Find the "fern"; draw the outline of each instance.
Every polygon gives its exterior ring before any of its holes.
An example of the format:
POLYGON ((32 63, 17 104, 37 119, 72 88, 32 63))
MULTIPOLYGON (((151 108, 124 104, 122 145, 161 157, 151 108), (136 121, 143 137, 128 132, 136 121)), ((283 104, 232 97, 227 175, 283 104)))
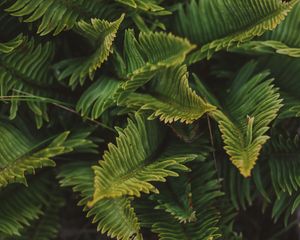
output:
POLYGON ((121 83, 115 79, 107 77, 102 78, 104 79, 99 79, 86 90, 79 100, 77 104, 76 109, 79 113, 80 111, 83 116, 91 116, 94 120, 100 117, 102 113, 110 107, 116 105, 116 100, 114 97, 120 87, 121 83))
POLYGON ((282 105, 278 93, 272 84, 272 80, 265 80, 269 74, 267 71, 253 76, 253 72, 255 65, 252 63, 248 63, 239 73, 233 83, 231 89, 232 94, 227 97, 225 104, 225 113, 218 111, 212 113, 214 118, 218 121, 219 126, 225 144, 224 148, 229 156, 234 165, 238 168, 243 176, 248 177, 257 160, 263 144, 270 138, 263 134, 265 134, 269 128, 269 124, 276 116, 278 111, 282 105))
POLYGON ((19 35, 19 36, 12 40, 6 43, 0 43, 0 52, 3 53, 9 53, 22 44, 23 41, 22 36, 23 35, 19 35))
POLYGON ((261 38, 256 41, 251 41, 247 43, 243 44, 235 50, 239 52, 262 54, 276 54, 285 55, 298 58, 300 56, 300 52, 299 47, 300 45, 297 32, 299 23, 298 17, 300 9, 300 4, 298 3, 284 21, 273 31, 269 31, 265 33, 261 38))
POLYGON ((293 139, 286 138, 282 135, 277 138, 273 138, 268 150, 269 154, 268 153, 269 159, 268 159, 272 183, 275 191, 278 196, 281 192, 285 192, 290 195, 294 192, 298 191, 300 184, 298 169, 299 161, 299 142, 298 135, 293 139))
POLYGON ((0 8, 0 240, 104 239, 129 240, 156 239, 161 240, 186 239, 192 240, 299 239, 298 228, 300 203, 299 142, 300 117, 299 73, 299 19, 300 4, 298 0, 171 0, 1 0, 0 8))
POLYGON ((140 232, 140 227, 133 209, 130 205, 131 200, 127 198, 109 199, 105 199, 98 201, 89 211, 86 205, 91 197, 92 198, 94 190, 93 183, 93 177, 94 179, 92 168, 87 164, 68 164, 62 169, 58 177, 61 178, 61 186, 68 187, 73 187, 74 192, 80 192, 82 199, 79 203, 79 205, 84 205, 84 211, 88 210, 87 217, 93 217, 93 222, 97 224, 97 230, 108 234, 106 235, 120 239, 128 240, 133 238, 134 236, 136 240, 143 239, 139 232, 140 232))
POLYGON ((190 44, 187 40, 176 37, 172 34, 158 33, 140 33, 138 41, 135 39, 133 31, 128 30, 125 34, 124 49, 124 56, 126 67, 128 80, 122 85, 123 91, 121 93, 126 96, 125 92, 132 92, 145 84, 152 79, 152 78, 159 70, 176 65, 180 65, 184 61, 186 56, 195 46, 190 44))
POLYGON ((297 90, 298 83, 297 70, 299 63, 297 59, 290 58, 285 56, 274 56, 274 57, 263 59, 261 61, 261 65, 262 67, 271 69, 272 74, 275 78, 276 83, 280 88, 281 94, 284 98, 284 105, 279 115, 279 119, 284 119, 292 117, 299 117, 300 111, 300 97, 297 90), (287 77, 290 81, 284 81, 287 77), (279 69, 278 66, 282 66, 279 69))
MULTIPOLYGON (((49 71, 51 61, 53 57, 53 45, 49 42, 45 44, 36 44, 33 39, 30 40, 26 37, 18 37, 17 40, 12 40, 11 44, 16 44, 13 51, 6 51, 0 55, 1 62, 0 69, 1 80, 0 83, 0 88, 1 96, 6 96, 12 93, 15 97, 12 102, 10 112, 10 118, 15 118, 19 101, 17 97, 21 95, 20 91, 35 95, 47 97, 54 94, 44 90, 44 88, 50 85, 54 80, 49 71)), ((29 101, 28 100, 27 105, 35 114, 37 125, 40 128, 43 120, 48 121, 48 116, 46 110, 46 104, 41 102, 29 101)))
MULTIPOLYGON (((0 129, 1 134, 5 141, 1 141, 0 150, 1 175, 0 180, 0 189, 11 183, 20 182, 27 185, 25 174, 31 174, 35 173, 35 169, 45 167, 55 167, 55 162, 51 159, 55 156, 70 152, 77 146, 79 141, 80 145, 84 144, 83 139, 70 138, 68 139, 69 132, 65 132, 57 136, 52 137, 39 141, 36 140, 16 127, 7 123, 1 123, 0 129), (20 146, 16 151, 15 146, 20 146)), ((85 144, 89 144, 88 139, 85 144)))
POLYGON ((189 64, 198 61, 206 57, 210 58, 214 52, 222 49, 231 47, 235 45, 249 40, 256 36, 260 36, 267 30, 273 30, 279 24, 298 1, 288 1, 268 0, 260 1, 254 0, 240 1, 230 0, 208 1, 210 0, 200 1, 194 0, 185 7, 181 7, 178 14, 177 26, 179 32, 193 41, 201 45, 201 49, 197 52, 189 59, 189 64))
POLYGON ((59 34, 62 31, 71 29, 75 25, 78 20, 84 19, 88 17, 96 17, 102 15, 103 2, 97 1, 93 3, 85 0, 77 1, 59 2, 55 0, 47 1, 43 0, 35 1, 34 2, 29 0, 23 1, 17 0, 9 7, 5 10, 13 16, 21 17, 25 17, 25 22, 33 22, 41 19, 37 33, 41 35, 45 35, 51 32, 55 35, 59 34))
POLYGON ((84 21, 79 21, 77 29, 78 33, 82 35, 92 42, 95 49, 92 55, 87 57, 67 60, 65 60, 56 65, 57 72, 61 70, 59 77, 59 81, 70 76, 69 85, 74 89, 78 83, 83 84, 85 79, 87 76, 93 80, 95 72, 107 59, 112 50, 112 45, 118 29, 120 25, 124 18, 123 14, 119 19, 114 22, 109 22, 104 20, 96 19, 91 19, 91 24, 84 21))
POLYGON ((154 113, 150 115, 149 119, 159 118, 166 123, 171 123, 174 121, 178 121, 190 123, 200 118, 204 113, 215 110, 214 106, 208 104, 195 93, 188 85, 188 75, 186 66, 168 68, 152 80, 150 89, 151 95, 135 93, 130 94, 122 104, 124 104, 129 107, 138 108, 142 110, 149 110, 154 113))
POLYGON ((32 182, 31 182, 29 187, 27 188, 21 185, 14 185, 10 186, 1 192, 0 226, 0 233, 9 236, 21 236, 21 230, 26 226, 30 225, 30 221, 37 220, 43 213, 43 207, 48 205, 48 201, 47 203, 48 190, 50 186, 49 178, 43 179, 39 177, 32 182))
MULTIPOLYGON (((172 217, 173 214, 170 215, 165 213, 158 217, 159 221, 152 226, 153 231, 158 233, 160 239, 199 239, 216 239, 221 236, 220 231, 217 225, 220 219, 220 215, 215 205, 216 201, 222 194, 219 190, 220 185, 218 184, 218 180, 213 179, 214 173, 212 162, 207 164, 202 163, 194 167, 198 169, 193 172, 191 180, 189 206, 195 210, 195 215, 190 223, 184 224, 172 217)), ((172 202, 172 198, 166 201, 173 207, 167 206, 170 211, 175 205, 178 209, 177 201, 176 203, 172 202)), ((188 184, 179 184, 178 188, 187 188, 188 184)), ((164 205, 159 204, 159 208, 164 208, 164 205)))
POLYGON ((157 154, 156 151, 159 151, 159 146, 162 140, 159 135, 160 127, 155 121, 145 121, 144 116, 136 115, 135 122, 129 119, 128 125, 124 130, 118 129, 119 136, 116 140, 116 145, 110 144, 109 149, 103 156, 103 161, 99 161, 99 166, 94 166, 95 176, 95 190, 93 200, 88 204, 92 206, 98 201, 102 199, 120 197, 126 195, 130 195, 139 197, 141 192, 147 193, 152 192, 158 192, 157 188, 149 182, 156 181, 165 181, 166 176, 179 176, 174 170, 187 170, 188 168, 183 165, 184 162, 193 160, 196 155, 171 155, 157 154), (115 169, 115 172, 110 172, 109 169, 115 169), (151 136, 147 136, 147 132, 151 132, 151 136))

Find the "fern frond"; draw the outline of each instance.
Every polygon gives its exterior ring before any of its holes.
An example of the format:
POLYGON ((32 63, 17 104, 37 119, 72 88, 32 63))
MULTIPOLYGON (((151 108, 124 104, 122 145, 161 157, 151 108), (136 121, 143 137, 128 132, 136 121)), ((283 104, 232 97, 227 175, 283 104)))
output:
MULTIPOLYGON (((203 239, 216 239, 222 236, 218 225, 221 216, 219 211, 217 208, 217 199, 221 197, 223 194, 220 190, 220 186, 217 179, 215 177, 215 173, 214 166, 212 161, 206 161, 196 165, 192 168, 190 201, 189 204, 195 211, 195 221, 188 223, 181 223, 175 219, 172 215, 165 213, 160 217, 155 219, 155 222, 152 227, 152 231, 159 234, 159 239, 164 240, 190 239, 194 240, 203 239)), ((183 185, 178 187, 184 187, 183 185)))
POLYGON ((20 236, 14 236, 6 240, 29 240, 27 239, 36 240, 52 240, 57 239, 59 231, 61 226, 60 221, 60 212, 64 204, 64 199, 60 195, 55 192, 48 200, 49 201, 43 209, 42 215, 36 220, 30 223, 30 226, 23 229, 20 236))
MULTIPOLYGON (((30 40, 26 37, 20 37, 16 42, 18 46, 14 50, 7 53, 0 53, 0 96, 6 96, 13 95, 14 97, 11 102, 10 117, 11 119, 15 118, 18 108, 20 92, 24 92, 38 96, 42 96, 47 97, 55 94, 50 91, 46 91, 45 88, 49 87, 54 81, 53 77, 50 72, 50 66, 54 53, 54 47, 52 43, 48 42, 44 44, 38 44, 32 39, 30 40)), ((40 128, 44 120, 48 121, 48 115, 46 109, 46 103, 39 101, 28 101, 27 104, 29 108, 35 115, 35 119, 38 127, 40 128)))
POLYGON ((79 83, 82 85, 87 77, 93 80, 96 70, 105 62, 112 51, 112 45, 115 38, 120 25, 123 20, 125 15, 123 14, 120 18, 113 22, 109 22, 105 20, 96 19, 96 18, 91 19, 91 22, 81 21, 77 24, 77 32, 89 40, 90 40, 92 44, 94 49, 93 54, 87 57, 65 60, 57 64, 55 68, 60 72, 58 79, 62 80, 69 77, 69 85, 74 89, 79 83))
POLYGON ((274 219, 274 223, 278 221, 281 216, 282 218, 283 216, 285 225, 287 225, 289 221, 290 215, 295 214, 300 205, 300 197, 299 190, 298 192, 294 192, 291 196, 287 193, 281 192, 277 197, 274 203, 272 210, 272 218, 274 219))
POLYGON ((77 104, 76 109, 79 113, 80 111, 83 116, 91 116, 93 120, 99 118, 102 113, 107 109, 112 106, 116 104, 116 100, 114 97, 118 89, 120 88, 121 82, 109 77, 104 76, 99 79, 88 88, 83 94, 80 98, 77 104))
POLYGON ((103 13, 104 7, 104 3, 101 1, 94 1, 92 2, 87 0, 73 1, 69 1, 65 2, 53 0, 40 0, 36 1, 26 0, 16 0, 11 6, 6 9, 12 16, 23 17, 25 22, 29 23, 41 20, 38 28, 37 33, 41 35, 45 35, 51 32, 56 35, 65 30, 72 29, 78 20, 94 17, 100 17, 103 13))
POLYGON ((272 75, 275 79, 275 83, 280 89, 280 93, 283 98, 284 105, 280 112, 278 117, 280 121, 287 118, 296 117, 300 117, 300 95, 298 90, 300 86, 298 75, 298 70, 300 66, 300 62, 298 59, 292 58, 285 56, 272 56, 260 60, 260 64, 262 68, 270 69, 272 75))
POLYGON ((253 71, 255 67, 255 63, 251 62, 241 69, 238 75, 231 85, 230 92, 225 101, 224 111, 218 110, 212 113, 213 117, 217 120, 225 144, 224 148, 229 156, 232 162, 240 171, 243 176, 248 177, 251 175, 251 171, 257 160, 262 147, 269 138, 265 133, 268 131, 270 122, 274 120, 281 106, 281 100, 276 88, 272 84, 272 79, 266 79, 270 75, 266 71, 253 76, 253 71))
POLYGON ((171 67, 160 73, 151 81, 150 94, 130 93, 122 104, 135 108, 138 108, 142 110, 150 110, 152 113, 148 119, 154 119, 157 117, 166 123, 172 123, 173 121, 177 121, 191 123, 201 117, 207 112, 215 110, 215 107, 207 103, 190 88, 188 82, 188 73, 185 65, 178 67, 171 67))
POLYGON ((277 195, 279 198, 280 192, 287 192, 290 196, 294 192, 298 191, 300 187, 300 172, 299 168, 300 164, 300 144, 298 135, 294 138, 290 138, 280 135, 277 137, 272 136, 272 139, 268 145, 267 153, 266 156, 270 170, 271 180, 272 178, 272 184, 277 195))
POLYGON ((151 14, 158 15, 168 15, 172 13, 168 11, 163 7, 159 5, 158 6, 159 1, 147 0, 116 0, 116 2, 118 2, 130 7, 134 9, 141 10, 139 11, 147 12, 151 14))
POLYGON ((0 189, 11 183, 18 182, 27 184, 25 175, 30 174, 34 174, 36 169, 46 167, 51 167, 55 166, 55 162, 51 159, 55 156, 70 152, 79 145, 90 144, 89 140, 73 137, 68 137, 69 132, 65 132, 55 137, 48 138, 41 141, 30 136, 29 136, 16 127, 3 121, 0 125, 1 138, 0 147, 0 189))
POLYGON ((300 42, 298 36, 298 30, 300 22, 299 18, 300 8, 300 4, 298 3, 284 21, 273 31, 268 31, 261 37, 256 41, 251 41, 242 45, 237 47, 234 51, 246 53, 271 54, 275 54, 286 55, 292 57, 296 57, 296 58, 300 57, 300 42))
POLYGON ((15 49, 16 48, 20 46, 21 43, 22 45, 23 40, 24 40, 22 35, 20 35, 10 41, 5 43, 0 43, 0 53, 9 53, 15 49))
POLYGON ((43 207, 47 205, 47 199, 49 195, 49 190, 50 184, 48 179, 44 177, 39 177, 30 182, 28 187, 21 185, 12 185, 0 192, 0 233, 10 236, 21 236, 21 231, 25 226, 29 226, 31 221, 38 219, 43 213, 43 207))
POLYGON ((124 92, 132 92, 145 84, 152 79, 153 76, 162 69, 173 66, 179 65, 184 61, 186 56, 195 46, 189 43, 188 39, 183 39, 175 36, 170 33, 168 34, 161 32, 151 33, 140 33, 138 42, 136 39, 132 30, 127 30, 125 33, 124 50, 124 57, 127 68, 127 76, 128 80, 122 86, 124 92))
POLYGON ((167 176, 178 176, 175 170, 189 170, 182 164, 197 157, 194 155, 177 155, 165 156, 159 148, 163 139, 163 132, 160 125, 155 121, 147 121, 144 116, 136 114, 134 120, 128 120, 128 126, 124 129, 117 129, 119 136, 116 140, 116 145, 112 144, 108 144, 108 151, 104 152, 103 160, 99 161, 99 165, 93 167, 95 174, 95 190, 93 199, 88 206, 92 206, 100 200, 103 199, 120 197, 125 195, 140 196, 142 192, 146 193, 159 191, 149 182, 158 181, 163 182, 167 176))
POLYGON ((291 10, 298 0, 289 1, 273 0, 220 0, 216 1, 204 0, 193 0, 185 7, 180 8, 176 24, 177 28, 181 35, 188 37, 191 41, 201 45, 201 49, 189 57, 188 63, 192 63, 200 60, 206 57, 210 58, 214 52, 237 45, 238 44, 249 40, 256 36, 262 35, 265 31, 274 29, 286 16, 291 10))
POLYGON ((191 222, 196 222, 196 213, 194 209, 193 210, 192 199, 191 184, 190 184, 188 176, 182 175, 178 178, 168 179, 166 183, 159 188, 160 192, 159 194, 153 195, 151 196, 153 200, 157 200, 158 204, 154 209, 161 209, 172 215, 175 219, 184 224, 191 222))
POLYGON ((68 164, 62 168, 58 176, 61 180, 60 181, 61 186, 66 187, 72 187, 74 192, 80 192, 82 199, 78 204, 84 206, 84 210, 88 212, 86 217, 93 217, 93 223, 97 223, 97 230, 107 234, 108 236, 122 240, 129 240, 133 238, 137 240, 142 240, 142 237, 140 233, 140 227, 138 220, 132 207, 130 199, 124 197, 115 199, 104 199, 97 202, 95 204, 91 209, 86 206, 88 200, 92 198, 94 190, 93 184, 94 180, 94 174, 90 165, 86 163, 77 163, 73 164, 68 164))

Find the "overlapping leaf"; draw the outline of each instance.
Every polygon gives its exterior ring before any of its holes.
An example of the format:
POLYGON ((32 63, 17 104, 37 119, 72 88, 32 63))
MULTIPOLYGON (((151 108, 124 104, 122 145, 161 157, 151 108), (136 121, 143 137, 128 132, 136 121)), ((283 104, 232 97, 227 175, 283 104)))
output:
POLYGON ((128 240, 132 239, 141 240, 140 227, 136 216, 134 210, 131 206, 131 200, 125 197, 114 199, 103 199, 99 201, 90 209, 86 207, 88 200, 92 198, 94 190, 93 184, 94 180, 94 175, 90 165, 83 163, 77 163, 64 166, 59 175, 61 185, 67 187, 72 187, 74 192, 80 192, 82 199, 78 204, 84 206, 84 210, 88 212, 87 217, 93 217, 93 223, 97 223, 97 230, 107 234, 110 237, 124 240, 128 240))
POLYGON ((84 116, 88 116, 90 115, 93 119, 97 119, 106 109, 112 106, 116 103, 115 95, 118 89, 120 88, 121 82, 109 77, 104 76, 91 85, 84 93, 79 100, 77 104, 76 110, 84 116))
POLYGON ((292 57, 296 57, 296 58, 300 57, 300 44, 298 36, 299 25, 300 23, 299 17, 300 9, 300 4, 298 3, 284 21, 273 31, 268 31, 261 37, 255 41, 251 41, 242 45, 237 47, 234 51, 246 53, 267 54, 275 54, 286 55, 292 57))
MULTIPOLYGON (((55 95, 53 92, 44 90, 53 83, 53 77, 50 71, 50 65, 53 57, 54 47, 52 43, 48 42, 44 44, 37 44, 33 39, 29 40, 28 38, 19 36, 17 39, 10 41, 14 46, 14 50, 6 51, 0 54, 0 92, 1 96, 13 95, 14 96, 11 100, 11 118, 15 117, 17 112, 18 106, 22 93, 23 92, 37 96, 41 96, 46 97, 55 95)), ((28 101, 27 104, 30 109, 34 112, 38 128, 41 127, 43 120, 48 120, 46 103, 39 101, 28 101)))
POLYGON ((133 31, 127 30, 125 34, 124 49, 124 57, 127 70, 127 77, 128 79, 122 87, 123 89, 122 93, 134 91, 145 84, 152 79, 154 75, 162 69, 173 66, 179 65, 184 61, 186 56, 195 46, 189 43, 189 41, 175 36, 170 33, 168 34, 162 32, 158 33, 140 33, 138 41, 135 39, 133 31))
POLYGON ((276 88, 272 84, 273 79, 267 79, 269 72, 262 72, 254 76, 255 63, 251 62, 241 70, 233 82, 229 93, 226 97, 223 111, 218 110, 212 113, 213 117, 218 121, 219 126, 225 144, 224 148, 229 156, 232 162, 240 171, 243 176, 248 177, 251 175, 251 171, 257 160, 263 145, 269 138, 265 133, 268 131, 270 122, 274 120, 281 106, 281 100, 276 88))
POLYGON ((94 17, 98 17, 103 15, 103 11, 108 10, 102 1, 96 1, 92 2, 87 0, 73 1, 69 1, 65 2, 53 0, 40 0, 36 1, 28 0, 16 0, 11 6, 6 9, 11 15, 19 17, 23 17, 25 22, 33 22, 41 20, 39 26, 37 33, 41 35, 45 35, 51 32, 55 35, 59 34, 61 31, 71 29, 79 20, 94 17))
POLYGON ((207 103, 190 88, 188 82, 188 74, 186 66, 182 66, 180 67, 171 67, 156 76, 152 81, 149 90, 150 94, 132 93, 125 98, 123 104, 127 106, 144 110, 150 110, 152 114, 149 119, 159 118, 166 123, 171 123, 174 121, 178 121, 190 123, 198 119, 206 113, 215 109, 215 107, 207 103))
POLYGON ((69 132, 65 132, 57 136, 48 138, 43 140, 35 139, 27 133, 8 123, 2 122, 0 126, 1 139, 0 144, 0 189, 11 183, 18 182, 26 183, 26 179, 25 175, 34 173, 36 169, 44 167, 55 166, 55 163, 52 158, 58 155, 70 152, 75 148, 86 144, 90 145, 90 141, 86 139, 78 138, 72 136, 68 137, 69 132))
MULTIPOLYGON (((152 230, 158 234, 160 239, 164 240, 187 239, 197 240, 198 239, 216 239, 222 236, 220 230, 219 223, 221 216, 217 206, 217 201, 223 194, 220 190, 220 186, 217 179, 216 179, 213 162, 207 161, 194 166, 190 180, 190 191, 188 182, 180 182, 183 184, 178 184, 176 188, 187 188, 185 189, 191 192, 188 195, 188 202, 184 203, 188 208, 192 208, 194 215, 190 222, 186 223, 178 221, 176 215, 174 216, 173 210, 180 208, 182 208, 181 201, 176 201, 173 192, 173 197, 169 198, 163 193, 162 198, 163 204, 157 205, 161 208, 165 209, 166 213, 161 213, 161 215, 153 225, 152 230)), ((176 214, 180 214, 181 213, 176 210, 176 214)), ((172 188, 166 191, 172 191, 172 188)))
POLYGON ((175 170, 187 170, 183 163, 193 159, 197 156, 193 154, 188 154, 164 155, 161 145, 164 139, 163 134, 163 130, 159 124, 155 121, 148 121, 143 116, 136 114, 134 120, 128 120, 128 126, 124 129, 117 129, 119 136, 116 140, 116 145, 112 144, 108 144, 108 151, 104 152, 103 160, 99 161, 99 165, 93 167, 95 172, 95 190, 93 200, 88 204, 92 206, 103 199, 120 197, 126 195, 130 195, 139 197, 141 193, 158 192, 157 188, 151 183, 156 181, 163 182, 167 176, 178 176, 175 170))
POLYGON ((0 194, 0 234, 8 236, 21 236, 21 231, 24 227, 29 225, 34 220, 38 219, 43 213, 43 207, 47 206, 50 186, 49 179, 45 176, 37 178, 30 182, 29 188, 22 185, 14 185, 10 186, 4 190, 0 194))
POLYGON ((298 1, 296 0, 291 1, 269 0, 219 0, 215 1, 205 0, 192 0, 186 7, 182 6, 179 11, 176 27, 182 35, 188 37, 191 41, 201 45, 201 49, 189 58, 188 62, 191 63, 198 61, 206 57, 210 58, 215 51, 230 47, 249 40, 256 36, 261 36, 266 30, 272 30, 285 18, 288 13, 298 1))
POLYGON ((82 85, 87 77, 93 79, 96 70, 105 62, 112 51, 112 45, 115 38, 120 25, 124 18, 122 14, 120 18, 113 22, 109 22, 105 20, 96 19, 96 18, 91 19, 92 22, 80 21, 77 28, 78 32, 86 38, 92 43, 94 50, 91 56, 80 58, 76 58, 68 60, 65 60, 56 65, 56 70, 61 71, 58 79, 61 80, 69 77, 69 85, 74 89, 79 83, 82 85))

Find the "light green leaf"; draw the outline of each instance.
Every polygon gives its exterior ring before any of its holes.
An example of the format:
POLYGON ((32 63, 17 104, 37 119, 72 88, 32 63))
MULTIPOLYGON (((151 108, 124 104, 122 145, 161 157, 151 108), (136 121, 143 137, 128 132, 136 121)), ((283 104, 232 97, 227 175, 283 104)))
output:
POLYGON ((184 155, 164 155, 159 148, 163 140, 163 131, 160 125, 155 121, 147 121, 143 116, 136 114, 134 120, 128 120, 128 126, 124 129, 117 129, 119 136, 116 140, 116 145, 112 144, 108 144, 108 151, 104 152, 103 160, 99 161, 99 165, 94 166, 95 176, 95 190, 93 200, 87 205, 92 206, 102 199, 115 198, 127 195, 140 197, 141 193, 158 192, 157 188, 149 182, 164 182, 167 176, 178 176, 175 170, 189 170, 182 163, 195 159, 197 155, 190 154, 184 155))
POLYGON ((207 112, 215 110, 215 107, 207 103, 189 87, 188 78, 188 74, 186 66, 182 66, 180 67, 171 67, 162 72, 151 82, 151 86, 149 90, 151 94, 132 93, 120 104, 124 104, 130 107, 138 108, 142 110, 150 110, 152 114, 149 119, 159 118, 166 123, 172 123, 173 121, 177 121, 191 123, 201 117, 207 112))

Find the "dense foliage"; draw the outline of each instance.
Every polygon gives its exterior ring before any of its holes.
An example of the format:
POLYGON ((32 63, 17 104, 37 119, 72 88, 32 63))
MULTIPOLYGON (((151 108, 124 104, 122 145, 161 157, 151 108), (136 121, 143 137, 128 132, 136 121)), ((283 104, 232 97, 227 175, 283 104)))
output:
POLYGON ((7 240, 77 240, 103 239, 134 240, 211 240, 215 239, 236 240, 299 239, 300 192, 300 3, 296 0, 77 0, 1 0, 0 6, 0 240, 7 240))

